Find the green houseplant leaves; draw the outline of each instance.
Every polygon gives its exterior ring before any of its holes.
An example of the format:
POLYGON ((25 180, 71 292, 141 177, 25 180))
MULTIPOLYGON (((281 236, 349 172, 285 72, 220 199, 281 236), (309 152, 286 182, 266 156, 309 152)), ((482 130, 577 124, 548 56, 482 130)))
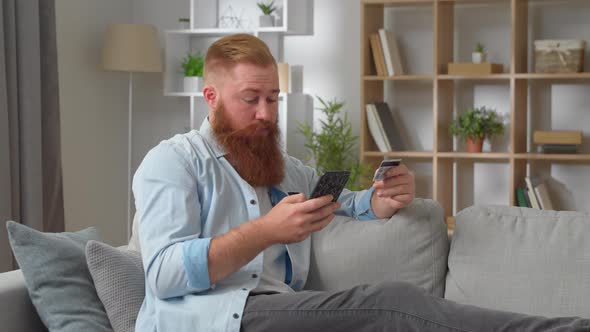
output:
POLYGON ((203 77, 204 58, 200 52, 194 55, 189 53, 183 60, 182 67, 184 72, 184 76, 189 77, 203 77))
POLYGON ((321 125, 321 131, 317 132, 313 131, 313 126, 307 123, 299 125, 299 129, 306 139, 306 146, 309 150, 310 155, 306 158, 308 162, 312 159, 315 161, 315 169, 321 174, 329 170, 351 170, 351 175, 347 187, 349 190, 357 190, 364 189, 362 179, 372 174, 372 169, 367 165, 363 165, 359 163, 358 156, 355 152, 358 136, 353 136, 351 125, 346 114, 340 116, 344 103, 333 100, 326 101, 321 98, 316 96, 322 107, 315 108, 325 114, 325 119, 320 121, 321 125))
POLYGON ((486 137, 491 138, 495 135, 504 133, 504 125, 494 109, 484 107, 474 108, 468 110, 453 121, 449 128, 451 134, 462 139, 471 138, 484 138, 486 137))

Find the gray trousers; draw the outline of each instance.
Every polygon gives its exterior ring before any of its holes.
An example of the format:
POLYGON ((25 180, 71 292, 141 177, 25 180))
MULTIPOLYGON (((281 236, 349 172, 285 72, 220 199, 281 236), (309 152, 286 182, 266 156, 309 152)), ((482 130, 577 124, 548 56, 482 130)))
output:
POLYGON ((590 331, 590 320, 573 317, 561 318, 549 318, 485 309, 473 306, 460 304, 430 295, 420 288, 407 283, 393 282, 386 282, 375 285, 361 285, 342 291, 304 291, 296 293, 283 293, 252 295, 248 298, 242 318, 241 332, 279 331, 283 332, 296 331, 434 331, 590 331))

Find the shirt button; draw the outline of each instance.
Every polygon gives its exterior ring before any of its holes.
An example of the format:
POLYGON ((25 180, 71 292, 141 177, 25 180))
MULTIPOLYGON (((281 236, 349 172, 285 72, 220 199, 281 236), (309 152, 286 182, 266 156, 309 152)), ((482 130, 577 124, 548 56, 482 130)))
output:
POLYGON ((255 205, 256 203, 256 202, 253 198, 251 201, 250 199, 250 204, 255 205))
POLYGON ((252 274, 252 278, 256 278, 259 276, 256 274, 252 274))
POLYGON ((239 314, 235 313, 233 314, 233 318, 238 319, 239 318, 239 314))

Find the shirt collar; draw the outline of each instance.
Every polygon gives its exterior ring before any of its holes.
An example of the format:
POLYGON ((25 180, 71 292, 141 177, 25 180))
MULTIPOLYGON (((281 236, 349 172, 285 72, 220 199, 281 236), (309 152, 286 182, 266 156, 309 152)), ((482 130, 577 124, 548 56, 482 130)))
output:
POLYGON ((202 136, 209 143, 213 150, 215 157, 218 158, 225 156, 227 154, 223 147, 216 140, 208 117, 206 117, 202 123, 199 132, 202 136))

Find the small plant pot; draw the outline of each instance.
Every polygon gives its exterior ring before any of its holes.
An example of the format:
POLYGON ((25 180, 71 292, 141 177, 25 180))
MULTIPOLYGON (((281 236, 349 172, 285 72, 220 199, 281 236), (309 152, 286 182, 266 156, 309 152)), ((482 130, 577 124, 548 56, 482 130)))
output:
POLYGON ((199 92, 202 90, 203 86, 203 82, 202 77, 192 76, 186 76, 188 77, 184 77, 184 92, 191 92, 191 93, 195 92, 199 92))
POLYGON ((259 27, 273 27, 274 25, 274 16, 270 15, 261 15, 259 18, 259 27))
POLYGON ((482 148, 484 140, 484 138, 466 138, 465 141, 467 152, 474 153, 482 152, 482 148))
POLYGON ((486 53, 478 52, 473 52, 472 55, 472 62, 478 64, 487 62, 486 61, 486 57, 487 59, 486 53))

